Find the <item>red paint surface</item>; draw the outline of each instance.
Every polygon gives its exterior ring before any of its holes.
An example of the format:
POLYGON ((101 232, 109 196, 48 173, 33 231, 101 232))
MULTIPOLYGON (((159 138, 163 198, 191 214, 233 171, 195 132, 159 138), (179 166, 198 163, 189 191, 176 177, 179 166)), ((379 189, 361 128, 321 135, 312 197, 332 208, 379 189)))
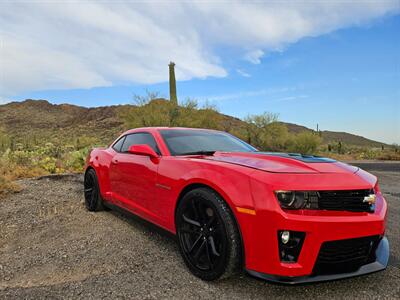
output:
POLYGON ((105 200, 122 207, 175 234, 174 212, 180 195, 184 188, 192 184, 201 184, 209 186, 220 194, 229 205, 236 218, 242 237, 245 256, 245 268, 258 272, 286 276, 299 276, 311 274, 320 246, 324 241, 328 241, 384 234, 387 205, 381 193, 376 189, 377 197, 375 213, 313 210, 283 211, 273 193, 277 190, 327 190, 370 189, 375 188, 377 181, 376 177, 360 169, 339 162, 327 163, 306 163, 290 158, 254 153, 217 153, 213 156, 171 156, 159 133, 159 128, 143 128, 129 131, 125 133, 148 132, 153 135, 161 152, 161 156, 157 158, 125 153, 118 153, 111 148, 93 150, 88 157, 86 167, 94 168, 98 176, 102 195, 105 200), (284 230, 306 231, 306 238, 297 263, 285 264, 280 262, 278 250, 277 231, 284 230), (236 206, 256 210, 256 216, 237 212, 236 206))

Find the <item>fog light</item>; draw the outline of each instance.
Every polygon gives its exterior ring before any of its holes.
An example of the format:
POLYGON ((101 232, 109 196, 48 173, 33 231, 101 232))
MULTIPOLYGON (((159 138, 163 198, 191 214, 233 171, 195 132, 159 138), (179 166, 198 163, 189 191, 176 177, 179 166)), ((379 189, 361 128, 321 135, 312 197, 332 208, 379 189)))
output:
POLYGON ((280 259, 283 262, 288 263, 292 263, 296 262, 300 254, 305 237, 306 233, 304 232, 293 231, 283 230, 278 230, 277 234, 279 251, 280 259))
POLYGON ((281 234, 281 240, 283 244, 287 244, 290 238, 290 232, 288 231, 283 231, 281 234))

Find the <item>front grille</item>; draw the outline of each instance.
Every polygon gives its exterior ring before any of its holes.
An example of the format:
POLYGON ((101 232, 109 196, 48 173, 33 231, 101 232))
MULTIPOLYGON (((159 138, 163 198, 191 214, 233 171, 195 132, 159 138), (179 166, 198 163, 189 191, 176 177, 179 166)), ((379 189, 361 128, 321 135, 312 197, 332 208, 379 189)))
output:
POLYGON ((367 202, 363 202, 365 197, 370 195, 374 193, 373 190, 342 190, 338 191, 318 191, 318 208, 328 210, 336 210, 360 212, 372 212, 374 209, 374 205, 371 205, 367 202))
POLYGON ((335 274, 340 273, 355 272, 363 265, 367 264, 376 260, 375 251, 381 238, 377 235, 371 236, 359 238, 324 242, 321 246, 320 250, 314 269, 314 274, 335 274))

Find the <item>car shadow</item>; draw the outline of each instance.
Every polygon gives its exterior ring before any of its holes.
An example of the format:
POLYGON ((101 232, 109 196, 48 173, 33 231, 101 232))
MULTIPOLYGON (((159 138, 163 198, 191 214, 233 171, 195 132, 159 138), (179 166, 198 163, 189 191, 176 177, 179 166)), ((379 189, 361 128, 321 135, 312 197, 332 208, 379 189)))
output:
POLYGON ((108 210, 107 212, 130 224, 131 225, 137 227, 138 224, 144 229, 152 233, 156 233, 162 237, 166 238, 172 241, 176 242, 177 240, 176 236, 172 233, 134 214, 118 206, 107 203, 105 205, 108 210))

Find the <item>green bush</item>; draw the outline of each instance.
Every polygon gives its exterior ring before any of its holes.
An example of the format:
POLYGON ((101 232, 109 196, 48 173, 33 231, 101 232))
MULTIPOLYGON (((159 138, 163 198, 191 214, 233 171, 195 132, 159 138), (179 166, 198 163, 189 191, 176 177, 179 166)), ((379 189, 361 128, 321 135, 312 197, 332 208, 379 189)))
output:
POLYGON ((124 121, 126 127, 130 128, 158 126, 173 126, 218 129, 221 119, 221 115, 218 114, 216 108, 208 103, 207 102, 203 108, 198 108, 198 105, 196 101, 192 99, 188 99, 184 104, 184 106, 178 106, 173 103, 172 102, 160 99, 149 101, 140 100, 142 101, 140 106, 131 107, 122 112, 120 116, 124 121))
POLYGON ((244 121, 247 122, 246 128, 247 132, 247 140, 248 142, 261 150, 272 151, 284 151, 289 137, 288 128, 283 124, 278 122, 278 115, 266 112, 262 114, 258 115, 250 115, 245 118, 244 121))
POLYGON ((52 157, 44 157, 44 158, 40 160, 38 166, 48 172, 52 174, 56 173, 57 169, 56 162, 57 161, 56 158, 52 157))
POLYGON ((318 148, 322 141, 321 137, 313 133, 314 132, 303 131, 292 137, 288 147, 290 152, 294 152, 304 154, 315 154, 318 148))
POLYGON ((51 143, 47 143, 43 146, 25 147, 20 150, 15 150, 7 149, 6 151, 0 152, 0 167, 3 172, 3 176, 7 175, 10 179, 15 179, 23 177, 28 177, 51 173, 52 174, 66 172, 81 172, 85 163, 85 160, 90 148, 87 147, 79 149, 75 146, 69 144, 65 146, 63 146, 51 143))
POLYGON ((89 150, 88 148, 84 148, 84 149, 73 151, 69 153, 68 154, 65 161, 66 167, 66 168, 70 170, 79 172, 82 171, 85 163, 86 158, 88 154, 89 150))

